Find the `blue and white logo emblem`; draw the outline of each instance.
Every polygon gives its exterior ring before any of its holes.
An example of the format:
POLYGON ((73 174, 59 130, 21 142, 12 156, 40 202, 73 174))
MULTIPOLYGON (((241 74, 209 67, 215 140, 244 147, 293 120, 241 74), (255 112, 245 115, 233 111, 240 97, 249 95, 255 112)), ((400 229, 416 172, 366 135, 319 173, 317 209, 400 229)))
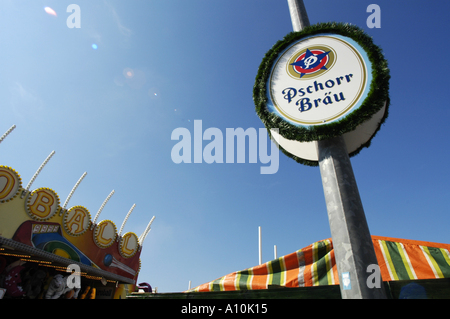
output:
POLYGON ((336 59, 336 52, 331 48, 326 46, 320 45, 322 46, 312 46, 295 53, 289 60, 287 72, 293 77, 299 79, 306 79, 319 76, 328 70, 333 67, 336 59))

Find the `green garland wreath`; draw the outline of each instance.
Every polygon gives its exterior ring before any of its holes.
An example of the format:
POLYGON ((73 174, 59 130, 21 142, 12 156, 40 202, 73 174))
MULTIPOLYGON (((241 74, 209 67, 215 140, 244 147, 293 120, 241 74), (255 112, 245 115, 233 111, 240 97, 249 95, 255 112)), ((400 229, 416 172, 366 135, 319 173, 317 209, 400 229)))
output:
MULTIPOLYGON (((253 90, 253 98, 256 108, 256 112, 267 129, 270 135, 270 129, 278 128, 281 135, 285 138, 302 142, 306 142, 329 139, 354 130, 357 126, 367 121, 386 104, 386 111, 376 131, 368 142, 349 155, 353 156, 359 153, 362 148, 370 146, 371 141, 387 118, 389 103, 389 84, 390 76, 388 64, 384 57, 381 49, 373 43, 372 38, 357 26, 343 23, 330 22, 317 24, 307 27, 299 32, 292 32, 276 43, 265 55, 258 70, 253 90), (365 50, 372 65, 372 80, 367 98, 363 102, 360 108, 344 118, 338 121, 324 125, 309 127, 296 127, 268 110, 267 105, 268 99, 266 85, 269 79, 272 67, 279 55, 292 43, 309 36, 324 33, 337 34, 351 38, 355 41, 365 50)), ((318 166, 317 162, 303 159, 291 154, 280 147, 285 154, 300 163, 311 166, 318 166)))

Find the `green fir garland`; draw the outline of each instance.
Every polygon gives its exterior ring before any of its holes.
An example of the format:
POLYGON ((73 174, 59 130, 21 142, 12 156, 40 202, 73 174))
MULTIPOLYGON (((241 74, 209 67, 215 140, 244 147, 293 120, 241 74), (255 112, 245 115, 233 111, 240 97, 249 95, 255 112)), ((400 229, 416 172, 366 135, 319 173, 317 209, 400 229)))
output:
MULTIPOLYGON (((329 139, 354 130, 359 125, 367 121, 386 104, 386 110, 377 130, 368 142, 349 155, 354 156, 363 148, 369 146, 372 139, 376 134, 388 116, 389 98, 389 83, 390 75, 387 61, 384 57, 381 49, 373 43, 372 38, 357 26, 349 24, 331 22, 316 24, 305 28, 299 32, 292 32, 276 43, 265 55, 258 70, 253 90, 253 98, 256 108, 256 112, 267 129, 270 136, 270 129, 278 128, 281 135, 287 139, 306 142, 329 139), (365 50, 372 65, 372 83, 367 97, 359 108, 341 120, 324 125, 308 127, 299 127, 291 124, 267 109, 268 96, 266 86, 268 82, 272 67, 281 52, 294 42, 313 35, 326 33, 337 34, 348 37, 354 40, 365 50)), ((295 156, 286 151, 280 146, 281 150, 288 156, 300 163, 311 166, 318 166, 317 161, 309 161, 295 156)))

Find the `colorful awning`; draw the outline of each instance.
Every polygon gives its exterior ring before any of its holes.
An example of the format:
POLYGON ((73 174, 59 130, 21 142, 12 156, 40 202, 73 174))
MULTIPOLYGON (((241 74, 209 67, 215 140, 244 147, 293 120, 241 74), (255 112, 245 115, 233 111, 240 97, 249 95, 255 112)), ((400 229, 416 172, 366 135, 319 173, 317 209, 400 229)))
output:
MULTIPOLYGON (((340 284, 335 260, 332 239, 326 239, 312 244, 293 253, 254 267, 232 273, 189 290, 189 292, 226 291, 266 289, 270 286, 299 287, 334 285, 340 284)), ((450 278, 450 245, 437 243, 376 236, 372 236, 373 243, 383 281, 407 280, 422 279, 450 278)))

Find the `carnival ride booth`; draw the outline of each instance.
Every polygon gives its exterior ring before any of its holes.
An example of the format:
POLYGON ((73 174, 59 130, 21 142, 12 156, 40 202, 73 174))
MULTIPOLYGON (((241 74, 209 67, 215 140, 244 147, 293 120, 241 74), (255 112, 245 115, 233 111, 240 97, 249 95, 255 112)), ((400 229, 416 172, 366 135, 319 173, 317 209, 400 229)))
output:
POLYGON ((9 299, 56 299, 60 298, 77 299, 89 298, 98 299, 125 298, 126 294, 134 290, 140 267, 140 256, 143 237, 139 238, 131 232, 121 235, 122 227, 118 234, 115 225, 112 221, 104 220, 98 223, 92 222, 89 211, 84 206, 75 206, 68 209, 61 207, 58 195, 50 188, 39 188, 32 191, 23 188, 19 174, 10 167, 0 166, 0 298, 9 299))

